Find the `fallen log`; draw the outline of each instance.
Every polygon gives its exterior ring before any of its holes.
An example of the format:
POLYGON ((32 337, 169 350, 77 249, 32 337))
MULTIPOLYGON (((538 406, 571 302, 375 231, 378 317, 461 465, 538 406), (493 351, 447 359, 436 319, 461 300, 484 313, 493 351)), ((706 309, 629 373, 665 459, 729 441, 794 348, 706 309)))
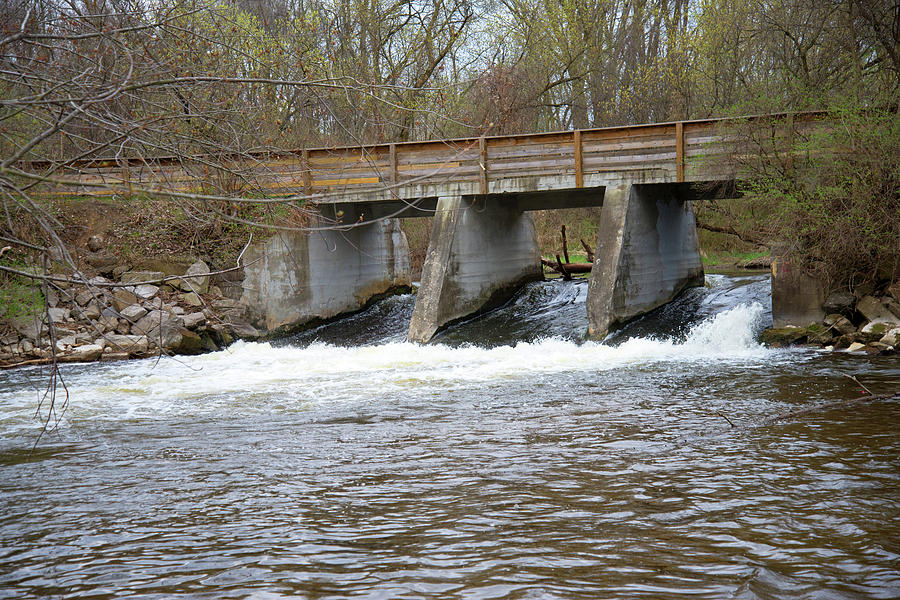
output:
MULTIPOLYGON (((567 264, 562 264, 561 268, 569 274, 576 274, 591 273, 592 263, 569 263, 567 264)), ((553 261, 543 258, 542 257, 541 263, 562 275, 563 274, 560 270, 560 265, 553 261)))

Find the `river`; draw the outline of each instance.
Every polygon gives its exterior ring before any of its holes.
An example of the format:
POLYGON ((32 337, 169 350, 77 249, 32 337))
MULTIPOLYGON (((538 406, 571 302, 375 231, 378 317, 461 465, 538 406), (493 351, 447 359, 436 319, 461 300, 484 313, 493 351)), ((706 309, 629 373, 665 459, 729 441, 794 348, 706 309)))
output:
POLYGON ((757 345, 755 335, 770 319, 767 277, 709 275, 707 284, 600 343, 584 342, 586 283, 546 282, 531 285, 505 308, 458 326, 427 347, 404 342, 413 297, 394 297, 352 317, 276 343, 237 343, 225 351, 194 357, 64 366, 69 407, 34 451, 41 371, 27 367, 0 374, 0 598, 677 598, 898 598, 900 589, 900 407, 894 400, 839 406, 772 423, 769 418, 799 408, 859 397, 860 387, 843 375, 852 374, 878 395, 900 389, 900 361, 802 349, 772 350, 757 345))

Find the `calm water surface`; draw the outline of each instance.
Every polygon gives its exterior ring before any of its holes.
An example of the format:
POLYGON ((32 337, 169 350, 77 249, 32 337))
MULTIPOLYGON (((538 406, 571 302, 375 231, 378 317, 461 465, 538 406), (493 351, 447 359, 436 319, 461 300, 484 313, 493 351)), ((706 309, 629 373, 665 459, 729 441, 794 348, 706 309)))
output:
POLYGON ((800 350, 766 350, 756 344, 754 334, 769 321, 766 278, 709 276, 709 284, 599 344, 583 342, 585 284, 545 283, 529 286, 512 304, 488 316, 456 327, 430 346, 404 343, 412 298, 392 298, 355 317, 274 344, 238 343, 226 351, 197 357, 65 367, 70 404, 58 427, 30 454, 37 430, 35 411, 42 381, 36 368, 0 374, 0 598, 676 598, 899 598, 900 587, 900 405, 892 400, 824 410, 770 424, 768 418, 794 409, 860 396, 859 388, 843 374, 854 374, 877 394, 900 389, 900 361, 800 350))

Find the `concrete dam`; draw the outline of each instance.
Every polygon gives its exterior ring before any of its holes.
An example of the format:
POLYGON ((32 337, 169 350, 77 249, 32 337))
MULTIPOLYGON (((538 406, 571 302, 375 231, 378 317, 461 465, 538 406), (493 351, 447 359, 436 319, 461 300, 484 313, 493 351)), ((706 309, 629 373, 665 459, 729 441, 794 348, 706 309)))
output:
MULTIPOLYGON (((412 341, 426 343, 445 326, 504 303, 525 283, 543 278, 537 238, 530 211, 595 206, 603 206, 587 299, 588 337, 603 338, 612 328, 673 300, 684 288, 704 283, 692 202, 731 191, 753 149, 732 131, 738 120, 710 119, 551 133, 485 137, 300 150, 286 156, 259 156, 248 165, 245 157, 233 166, 269 196, 297 196, 316 206, 320 219, 307 231, 281 231, 247 249, 242 258, 245 273, 243 299, 258 325, 273 333, 360 309, 375 297, 409 285, 409 250, 397 219, 435 216, 408 337, 412 341)), ((66 193, 93 193, 98 183, 129 190, 189 190, 199 176, 181 161, 158 160, 153 168, 120 160, 82 165, 66 193)), ((744 118, 771 120, 773 131, 785 137, 822 127, 820 113, 744 118)))

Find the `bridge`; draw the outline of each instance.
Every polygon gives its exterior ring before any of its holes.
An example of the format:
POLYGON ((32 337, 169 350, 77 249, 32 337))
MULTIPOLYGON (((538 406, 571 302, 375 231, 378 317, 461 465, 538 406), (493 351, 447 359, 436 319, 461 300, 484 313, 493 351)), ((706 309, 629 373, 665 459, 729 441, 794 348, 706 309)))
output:
POLYGON ((732 189, 743 168, 769 144, 798 135, 808 135, 824 125, 822 113, 800 113, 727 119, 709 119, 561 132, 308 149, 277 155, 261 153, 242 156, 223 167, 220 159, 177 159, 84 161, 71 167, 70 178, 54 193, 95 194, 148 190, 196 191, 198 182, 216 178, 225 187, 276 196, 302 195, 319 208, 322 228, 310 234, 283 232, 249 250, 245 258, 244 300, 257 309, 257 321, 270 331, 360 308, 372 297, 408 282, 408 249, 396 218, 435 216, 409 334, 411 341, 427 342, 444 326, 503 303, 523 284, 543 277, 536 234, 529 210, 603 206, 588 296, 589 337, 602 338, 613 327, 670 301, 685 288, 704 283, 691 201, 732 189), (765 123, 770 137, 755 144, 735 132, 749 122, 765 123))

